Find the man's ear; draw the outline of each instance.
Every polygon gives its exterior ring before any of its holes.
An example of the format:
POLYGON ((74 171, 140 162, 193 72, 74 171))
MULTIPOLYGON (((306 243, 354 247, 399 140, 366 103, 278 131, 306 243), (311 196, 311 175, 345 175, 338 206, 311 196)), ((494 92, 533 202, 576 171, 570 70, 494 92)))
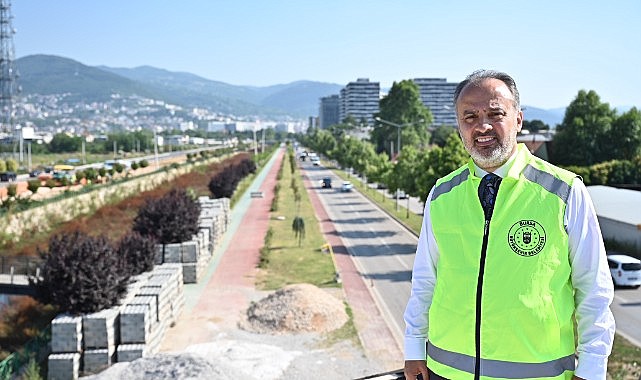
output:
POLYGON ((517 119, 517 132, 520 132, 522 128, 523 120, 523 112, 520 108, 516 115, 517 119))

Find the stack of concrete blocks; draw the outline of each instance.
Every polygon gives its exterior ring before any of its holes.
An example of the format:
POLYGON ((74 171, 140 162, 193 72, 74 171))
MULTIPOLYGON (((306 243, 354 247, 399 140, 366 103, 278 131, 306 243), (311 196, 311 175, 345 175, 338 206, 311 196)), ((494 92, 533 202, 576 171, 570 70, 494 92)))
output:
POLYGON ((202 196, 199 200, 201 207, 201 213, 199 221, 199 229, 206 232, 209 237, 209 249, 212 254, 217 244, 219 244, 223 235, 226 231, 230 222, 231 214, 230 216, 229 202, 229 198, 211 199, 202 196))
POLYGON ((127 294, 116 307, 81 317, 73 317, 66 315, 59 315, 52 323, 52 353, 49 357, 49 372, 48 379, 77 379, 81 370, 85 373, 96 373, 115 362, 132 361, 158 352, 167 328, 175 323, 183 308, 185 301, 183 283, 196 283, 208 265, 230 222, 229 198, 213 199, 202 196, 199 200, 201 207, 198 232, 191 241, 173 245, 159 246, 154 270, 138 276, 128 286, 127 294))
POLYGON ((78 379, 80 370, 82 347, 82 318, 63 314, 55 317, 51 323, 51 332, 52 336, 51 343, 51 348, 52 352, 48 358, 48 380, 78 379))
POLYGON ((82 322, 84 349, 82 357, 82 365, 84 373, 97 373, 110 366, 115 360, 116 347, 119 343, 120 334, 119 329, 120 323, 119 319, 121 307, 118 306, 82 316, 82 322))
POLYGON ((183 268, 183 277, 184 283, 197 283, 206 269, 213 256, 215 246, 219 243, 229 223, 230 214, 229 207, 229 199, 225 198, 219 199, 211 199, 206 197, 202 197, 198 199, 201 207, 198 224, 198 232, 190 241, 179 243, 160 245, 157 246, 156 261, 157 266, 164 263, 181 263, 183 268))
POLYGON ((120 313, 120 335, 121 343, 117 349, 117 362, 131 361, 158 352, 167 328, 175 323, 183 308, 185 303, 182 273, 182 266, 178 264, 164 264, 154 268, 149 278, 139 289, 136 294, 123 308, 120 313))

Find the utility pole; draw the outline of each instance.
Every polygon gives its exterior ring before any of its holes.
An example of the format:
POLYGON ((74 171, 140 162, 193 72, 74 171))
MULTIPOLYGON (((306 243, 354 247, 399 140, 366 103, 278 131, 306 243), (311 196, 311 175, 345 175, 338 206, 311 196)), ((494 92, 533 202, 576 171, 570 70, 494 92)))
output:
POLYGON ((13 115, 14 113, 14 99, 20 90, 17 81, 18 73, 14 63, 15 55, 13 37, 15 30, 12 25, 11 0, 0 0, 0 134, 9 135, 14 143, 14 154, 15 152, 15 143, 18 138, 14 125, 13 115))

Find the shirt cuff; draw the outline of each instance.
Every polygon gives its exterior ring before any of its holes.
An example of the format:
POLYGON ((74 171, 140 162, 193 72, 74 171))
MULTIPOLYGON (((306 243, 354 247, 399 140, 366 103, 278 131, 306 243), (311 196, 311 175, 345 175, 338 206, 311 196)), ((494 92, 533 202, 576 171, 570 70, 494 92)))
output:
POLYGON ((587 353, 579 353, 578 363, 575 372, 575 376, 585 379, 605 380, 606 378, 608 357, 606 356, 587 353))
POLYGON ((426 360, 426 342, 425 338, 420 337, 416 338, 412 337, 405 337, 404 342, 404 352, 405 360, 426 360))

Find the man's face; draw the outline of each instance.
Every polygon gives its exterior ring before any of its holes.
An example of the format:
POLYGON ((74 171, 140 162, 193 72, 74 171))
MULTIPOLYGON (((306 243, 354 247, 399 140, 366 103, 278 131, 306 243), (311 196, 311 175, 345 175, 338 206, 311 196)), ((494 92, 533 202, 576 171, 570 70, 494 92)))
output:
POLYGON ((477 85, 472 84, 465 87, 460 94, 456 104, 457 121, 459 128, 459 133, 466 149, 476 164, 487 171, 493 171, 505 163, 516 149, 516 134, 521 130, 523 116, 522 111, 515 108, 514 98, 507 86, 501 81, 497 79, 485 79, 477 85))

